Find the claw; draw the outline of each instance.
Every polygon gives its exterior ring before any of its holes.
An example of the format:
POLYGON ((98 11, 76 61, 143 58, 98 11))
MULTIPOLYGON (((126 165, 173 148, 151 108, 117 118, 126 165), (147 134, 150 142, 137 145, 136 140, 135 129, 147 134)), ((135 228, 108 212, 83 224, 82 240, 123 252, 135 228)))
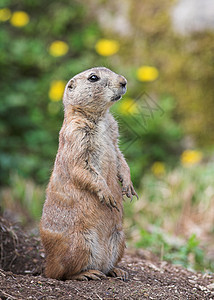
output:
POLYGON ((92 274, 86 275, 84 275, 88 278, 94 280, 101 280, 101 278, 97 276, 96 275, 91 273, 92 274))
POLYGON ((133 200, 133 196, 136 196, 137 199, 139 199, 138 195, 135 191, 132 184, 129 185, 125 187, 122 187, 122 193, 123 197, 124 195, 131 199, 131 201, 133 200))
POLYGON ((112 202, 110 202, 113 208, 117 209, 119 213, 119 209, 118 209, 116 201, 114 200, 113 204, 112 202))
POLYGON ((135 196, 136 196, 137 199, 139 199, 139 198, 138 194, 134 191, 135 192, 131 194, 135 196))
POLYGON ((109 275, 113 277, 116 277, 124 281, 127 281, 128 279, 128 273, 125 271, 119 268, 114 268, 109 272, 108 276, 109 275))
POLYGON ((123 178, 119 175, 118 174, 118 178, 121 183, 123 182, 123 178))
POLYGON ((127 192, 127 187, 122 187, 122 192, 125 193, 127 192))
POLYGON ((101 280, 102 278, 106 278, 106 275, 100 271, 98 270, 87 270, 89 271, 84 271, 77 275, 72 276, 71 279, 76 280, 82 281, 95 280, 101 280))
POLYGON ((131 192, 134 197, 135 195, 138 200, 139 198, 139 197, 137 193, 135 191, 132 185, 131 188, 131 192))
POLYGON ((112 205, 110 203, 106 203, 106 204, 112 211, 112 205))
POLYGON ((115 207, 116 205, 116 204, 115 200, 110 197, 109 198, 109 202, 112 207, 115 207))
POLYGON ((116 205, 115 208, 119 213, 120 211, 116 205))

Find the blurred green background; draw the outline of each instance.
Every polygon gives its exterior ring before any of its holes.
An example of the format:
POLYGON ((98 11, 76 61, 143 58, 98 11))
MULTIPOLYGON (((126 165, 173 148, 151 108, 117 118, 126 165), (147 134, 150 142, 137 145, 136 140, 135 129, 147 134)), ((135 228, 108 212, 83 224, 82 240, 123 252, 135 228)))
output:
POLYGON ((130 166, 134 184, 140 195, 140 200, 125 204, 125 217, 124 224, 130 246, 145 248, 151 250, 161 258, 195 269, 206 270, 214 270, 214 162, 214 120, 213 116, 214 106, 214 67, 214 30, 205 28, 181 32, 173 24, 173 15, 177 2, 170 0, 150 1, 124 1, 122 5, 118 2, 97 0, 89 2, 69 0, 56 1, 42 0, 2 0, 0 4, 0 182, 1 211, 3 215, 21 223, 24 227, 33 228, 38 222, 45 197, 45 188, 48 182, 58 146, 58 135, 63 119, 62 95, 65 84, 72 76, 88 68, 96 66, 105 66, 125 76, 128 81, 128 90, 123 99, 112 107, 112 112, 118 121, 121 135, 120 146, 130 166))

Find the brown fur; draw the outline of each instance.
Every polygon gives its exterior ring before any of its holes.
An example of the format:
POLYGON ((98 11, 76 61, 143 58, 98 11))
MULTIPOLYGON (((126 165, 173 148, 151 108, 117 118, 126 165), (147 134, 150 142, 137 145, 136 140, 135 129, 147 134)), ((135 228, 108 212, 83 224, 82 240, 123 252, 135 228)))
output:
POLYGON ((127 280, 127 273, 115 267, 123 255, 125 243, 122 225, 123 209, 122 198, 124 194, 131 198, 136 194, 131 181, 129 168, 117 145, 118 133, 117 123, 109 112, 109 107, 126 92, 126 79, 105 68, 93 68, 77 75, 69 81, 65 89, 63 101, 65 110, 64 122, 59 137, 59 147, 54 167, 47 190, 46 200, 44 205, 40 228, 41 237, 46 253, 46 276, 59 279, 77 279, 81 280, 98 279, 108 274, 127 280), (89 80, 94 73, 100 79, 94 83, 89 80))

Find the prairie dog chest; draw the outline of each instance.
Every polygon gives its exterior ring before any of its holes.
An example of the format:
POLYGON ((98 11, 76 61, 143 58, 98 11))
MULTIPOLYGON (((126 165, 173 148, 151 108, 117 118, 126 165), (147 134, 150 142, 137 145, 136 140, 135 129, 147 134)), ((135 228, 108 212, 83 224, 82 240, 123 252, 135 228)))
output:
POLYGON ((92 139, 92 147, 93 151, 92 152, 93 164, 95 164, 102 173, 105 172, 116 165, 116 162, 117 158, 115 146, 113 142, 112 132, 111 131, 110 125, 105 119, 98 124, 97 125, 96 132, 92 139))

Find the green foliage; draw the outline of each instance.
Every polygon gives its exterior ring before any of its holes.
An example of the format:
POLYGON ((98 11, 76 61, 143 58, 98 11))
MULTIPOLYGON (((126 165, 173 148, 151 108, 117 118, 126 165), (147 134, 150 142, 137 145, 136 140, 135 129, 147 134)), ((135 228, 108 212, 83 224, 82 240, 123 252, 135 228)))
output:
POLYGON ((45 199, 45 187, 36 184, 31 180, 27 180, 22 177, 18 176, 17 174, 13 174, 10 179, 11 183, 10 188, 3 189, 0 193, 1 205, 0 210, 2 209, 3 212, 7 210, 14 212, 16 216, 16 220, 24 226, 29 227, 39 221, 41 216, 43 204, 45 199))
POLYGON ((140 233, 141 233, 141 240, 136 243, 136 247, 141 248, 147 249, 151 251, 157 255, 162 259, 171 262, 171 263, 181 265, 186 268, 199 271, 208 271, 206 270, 214 271, 214 264, 212 260, 207 258, 205 251, 199 246, 199 240, 197 239, 195 234, 191 235, 189 239, 185 242, 178 243, 173 237, 167 238, 163 233, 157 232, 150 233, 147 231, 142 229, 140 233))
POLYGON ((137 0, 134 2, 130 2, 131 9, 130 20, 135 32, 127 43, 127 49, 124 62, 128 61, 132 68, 139 66, 139 63, 152 65, 158 69, 160 74, 159 79, 152 84, 144 84, 148 93, 151 91, 160 95, 167 93, 176 99, 176 110, 174 113, 176 117, 180 121, 185 132, 191 135, 201 145, 213 145, 214 131, 214 120, 213 116, 214 104, 213 98, 214 90, 213 80, 214 74, 214 69, 212 68, 214 57, 213 45, 214 31, 207 31, 190 33, 185 36, 180 35, 175 32, 172 27, 170 12, 177 1, 161 0, 157 2, 148 0, 143 1, 137 0))
POLYGON ((162 259, 167 260, 173 263, 181 264, 186 267, 202 271, 209 270, 214 271, 214 267, 212 254, 210 255, 213 243, 213 206, 214 196, 213 182, 214 164, 209 163, 186 167, 181 165, 173 169, 167 168, 164 174, 157 176, 150 171, 147 171, 140 185, 140 199, 132 202, 128 201, 124 202, 125 214, 124 225, 126 232, 129 245, 148 249, 156 254, 162 259))
POLYGON ((208 164, 203 164, 190 167, 184 167, 181 165, 173 169, 169 168, 166 169, 165 174, 158 176, 152 173, 152 170, 148 170, 142 180, 140 185, 141 199, 131 204, 127 202, 124 203, 126 213, 130 221, 127 226, 129 229, 129 235, 132 231, 132 229, 137 227, 137 231, 141 228, 145 228, 149 224, 153 224, 169 232, 177 232, 178 230, 183 234, 183 227, 187 226, 191 234, 193 229, 195 228, 190 226, 188 222, 197 217, 196 221, 192 222, 199 222, 201 230, 207 230, 205 224, 209 224, 209 234, 213 229, 213 215, 212 211, 214 190, 213 187, 213 181, 214 165, 210 163, 208 164), (206 222, 201 221, 206 219, 206 222))
POLYGON ((0 144, 0 182, 8 185, 11 171, 18 171, 22 176, 34 178, 38 182, 47 182, 57 149, 59 131, 61 126, 63 115, 62 103, 50 102, 48 95, 49 86, 52 80, 67 80, 83 69, 91 66, 96 55, 90 50, 99 32, 94 20, 90 19, 84 6, 77 1, 50 1, 46 0, 30 1, 20 1, 18 8, 15 0, 8 1, 2 5, 8 5, 12 12, 21 9, 28 13, 31 19, 27 26, 19 28, 7 22, 1 24, 0 33, 0 74, 1 80, 0 97, 1 101, 0 110, 0 131, 1 135, 0 144), (64 40, 72 50, 66 56, 54 57, 49 54, 48 49, 51 43, 56 40, 64 40))

